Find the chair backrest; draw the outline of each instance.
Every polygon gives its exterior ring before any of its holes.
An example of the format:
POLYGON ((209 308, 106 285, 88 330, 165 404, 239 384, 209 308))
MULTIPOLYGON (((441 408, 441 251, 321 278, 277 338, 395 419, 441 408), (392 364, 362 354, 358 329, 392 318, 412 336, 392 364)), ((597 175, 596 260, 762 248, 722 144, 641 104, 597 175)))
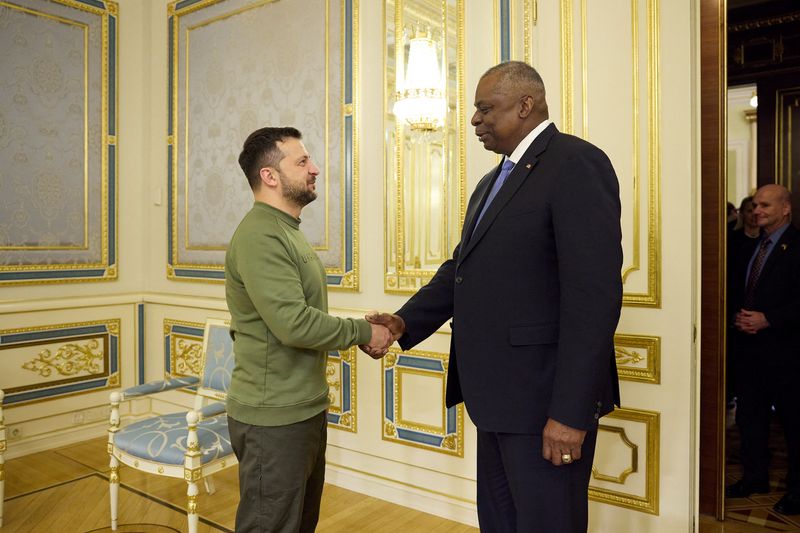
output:
POLYGON ((234 359, 233 342, 229 333, 230 325, 230 320, 210 318, 206 321, 203 340, 203 374, 201 383, 196 394, 206 397, 224 401, 229 387, 234 366, 234 359))

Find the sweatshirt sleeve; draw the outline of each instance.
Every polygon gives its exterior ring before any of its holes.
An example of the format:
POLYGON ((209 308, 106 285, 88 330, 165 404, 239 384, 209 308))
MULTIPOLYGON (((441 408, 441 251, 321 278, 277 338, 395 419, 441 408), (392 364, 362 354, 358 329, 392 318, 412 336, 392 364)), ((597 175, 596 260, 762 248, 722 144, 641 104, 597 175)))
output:
POLYGON ((246 290, 256 310, 269 329, 281 343, 292 347, 320 350, 333 350, 344 349, 357 344, 367 344, 371 338, 371 326, 366 320, 336 317, 307 304, 298 269, 285 242, 274 234, 262 234, 250 244, 237 250, 236 265, 246 290))

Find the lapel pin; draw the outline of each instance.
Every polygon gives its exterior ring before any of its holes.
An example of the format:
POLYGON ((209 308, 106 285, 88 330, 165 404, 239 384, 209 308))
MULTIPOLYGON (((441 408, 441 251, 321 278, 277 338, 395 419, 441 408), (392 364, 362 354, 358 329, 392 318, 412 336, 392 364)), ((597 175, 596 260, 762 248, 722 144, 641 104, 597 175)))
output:
POLYGON ((527 169, 531 169, 532 167, 532 166, 529 162, 526 166, 527 169))
POLYGON ((782 244, 781 247, 783 251, 787 250, 788 246, 787 244, 782 244))

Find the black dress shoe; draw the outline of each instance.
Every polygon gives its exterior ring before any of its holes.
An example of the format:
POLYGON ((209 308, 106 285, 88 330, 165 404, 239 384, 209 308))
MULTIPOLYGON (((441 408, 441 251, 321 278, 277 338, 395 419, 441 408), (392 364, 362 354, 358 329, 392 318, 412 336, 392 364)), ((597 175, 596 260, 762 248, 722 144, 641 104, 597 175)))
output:
POLYGON ((800 514, 800 494, 787 493, 774 505, 773 509, 780 514, 789 515, 795 515, 800 514))
POLYGON ((754 493, 768 493, 770 489, 768 482, 753 482, 742 479, 731 485, 726 488, 726 497, 731 498, 741 498, 749 496, 754 493))

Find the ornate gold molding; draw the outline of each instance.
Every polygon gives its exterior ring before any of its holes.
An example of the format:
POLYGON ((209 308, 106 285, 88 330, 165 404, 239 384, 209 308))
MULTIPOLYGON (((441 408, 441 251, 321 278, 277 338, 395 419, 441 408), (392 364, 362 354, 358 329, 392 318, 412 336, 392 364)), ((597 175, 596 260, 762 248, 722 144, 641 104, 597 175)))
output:
MULTIPOLYGON (((656 412, 630 408, 619 408, 604 417, 601 431, 610 431, 618 434, 626 446, 632 449, 629 466, 616 476, 606 475, 594 476, 589 488, 589 499, 655 515, 659 514, 660 427, 660 414, 656 412), (644 424, 645 443, 634 443, 629 437, 625 427, 626 423, 644 424), (643 483, 644 490, 637 492, 631 488, 630 492, 626 492, 631 476, 643 475, 645 476, 643 483), (639 455, 644 449, 644 472, 639 470, 640 462, 639 455), (613 483, 623 485, 618 489, 612 489, 602 483, 613 483), (615 420, 620 422, 619 426, 612 424, 615 420)), ((593 466, 593 473, 598 470, 593 466)))
POLYGON ((103 370, 104 353, 98 350, 101 345, 97 339, 91 339, 83 343, 68 343, 58 348, 55 354, 49 349, 44 349, 32 360, 23 363, 22 368, 35 373, 42 377, 49 377, 55 372, 58 376, 71 377, 80 374, 100 374, 103 370))
POLYGON ((661 364, 661 338, 656 336, 617 334, 614 337, 616 362, 619 376, 621 380, 641 382, 645 383, 660 384, 661 364))

